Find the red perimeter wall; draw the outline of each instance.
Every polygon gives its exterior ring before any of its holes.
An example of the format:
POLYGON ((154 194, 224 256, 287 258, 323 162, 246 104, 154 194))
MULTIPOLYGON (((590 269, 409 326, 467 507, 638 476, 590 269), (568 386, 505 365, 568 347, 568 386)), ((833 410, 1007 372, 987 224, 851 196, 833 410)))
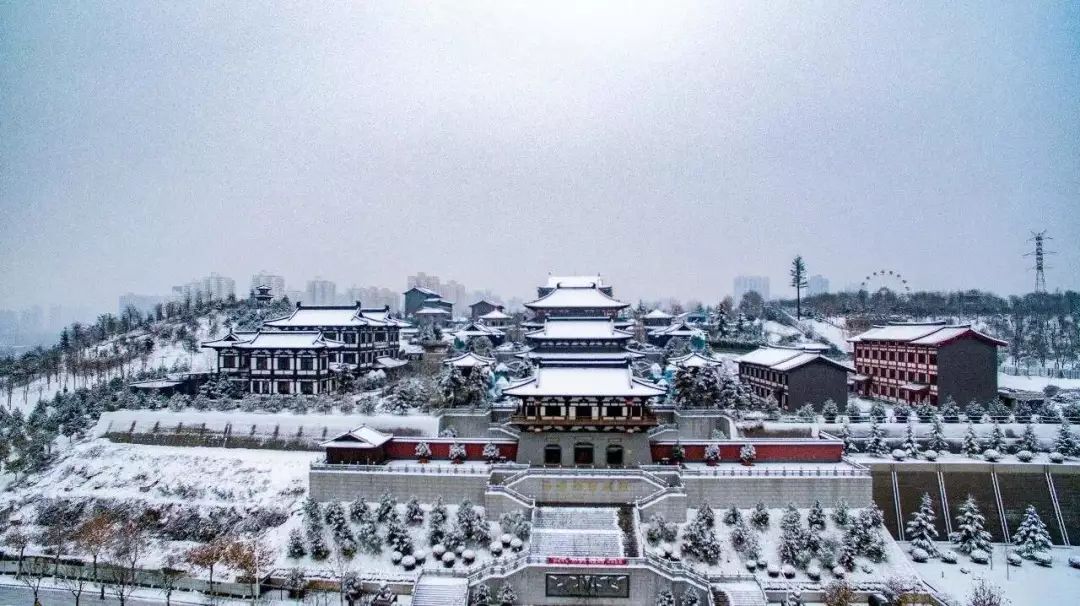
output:
POLYGON ((513 440, 490 440, 439 438, 428 439, 408 437, 395 437, 385 445, 385 451, 387 458, 397 460, 416 460, 415 451, 417 445, 421 442, 427 442, 431 449, 433 460, 449 460, 449 450, 452 444, 457 443, 464 445, 466 452, 466 460, 484 460, 483 449, 488 442, 495 444, 499 449, 500 456, 512 461, 516 460, 517 452, 517 443, 513 440))
MULTIPOLYGON (((790 443, 759 443, 751 440, 747 442, 754 445, 757 462, 837 462, 841 460, 843 446, 841 442, 810 442, 802 441, 790 443)), ((685 461, 694 462, 704 462, 706 445, 714 442, 681 442, 685 452, 685 461)), ((719 442, 721 462, 738 462, 741 448, 746 442, 719 442)), ((665 441, 651 443, 651 452, 654 462, 673 458, 674 441, 665 441)))

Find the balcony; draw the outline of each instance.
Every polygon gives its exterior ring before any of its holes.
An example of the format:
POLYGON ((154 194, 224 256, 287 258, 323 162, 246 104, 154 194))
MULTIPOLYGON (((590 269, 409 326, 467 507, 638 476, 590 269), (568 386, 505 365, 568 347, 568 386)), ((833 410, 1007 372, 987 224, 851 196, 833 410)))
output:
POLYGON ((510 416, 509 423, 526 428, 550 427, 555 428, 570 428, 590 426, 645 429, 659 425, 656 417, 651 414, 638 418, 587 417, 572 418, 556 417, 547 418, 535 417, 528 417, 518 414, 510 416))

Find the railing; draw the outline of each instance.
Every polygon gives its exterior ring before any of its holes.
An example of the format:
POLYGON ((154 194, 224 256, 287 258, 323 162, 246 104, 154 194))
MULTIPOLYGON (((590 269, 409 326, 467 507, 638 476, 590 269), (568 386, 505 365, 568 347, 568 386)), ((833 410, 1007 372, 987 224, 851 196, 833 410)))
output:
POLYGON ((1041 367, 1031 368, 1023 368, 1016 366, 1009 366, 1003 365, 999 367, 999 372, 1013 376, 1026 376, 1056 378, 1071 379, 1080 379, 1080 369, 1050 369, 1041 367))
POLYGON ((504 494, 511 498, 519 501, 523 504, 529 507, 535 507, 535 499, 524 494, 518 491, 503 485, 495 484, 490 484, 487 488, 487 492, 492 492, 504 494))
POLYGON ((758 468, 750 467, 698 467, 681 469, 681 474, 685 476, 704 477, 870 477, 870 469, 850 468, 776 468, 763 466, 758 468))
POLYGON ((665 496, 670 495, 685 494, 685 489, 681 486, 667 486, 647 496, 636 499, 635 498, 634 505, 639 508, 646 506, 660 499, 665 496))
POLYGON ((312 463, 310 468, 314 470, 331 471, 344 471, 378 473, 411 473, 433 475, 486 475, 490 473, 490 467, 486 465, 479 466, 471 465, 442 465, 436 464, 396 465, 392 466, 384 465, 317 463, 312 463))
POLYGON ((560 476, 591 476, 614 477, 636 477, 654 485, 658 488, 668 487, 668 482, 653 473, 644 471, 639 468, 555 468, 533 467, 515 474, 502 483, 507 486, 516 483, 529 476, 545 476, 549 477, 560 476))

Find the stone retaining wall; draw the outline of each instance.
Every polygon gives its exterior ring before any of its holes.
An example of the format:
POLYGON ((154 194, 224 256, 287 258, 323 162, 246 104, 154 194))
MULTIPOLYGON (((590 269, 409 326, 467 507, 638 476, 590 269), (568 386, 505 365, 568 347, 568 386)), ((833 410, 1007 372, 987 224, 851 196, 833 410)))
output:
POLYGON ((776 508, 793 502, 798 508, 810 508, 817 500, 827 507, 832 505, 842 498, 852 507, 868 506, 872 501, 872 477, 867 476, 815 476, 801 477, 781 476, 705 477, 683 476, 689 507, 695 507, 705 500, 714 508, 722 508, 733 504, 741 508, 751 508, 760 501, 776 508))
POLYGON ((384 491, 388 491, 401 503, 415 495, 422 503, 431 503, 440 495, 446 503, 456 503, 468 498, 474 503, 483 503, 488 480, 488 474, 426 474, 352 470, 329 470, 313 469, 309 472, 310 496, 317 501, 351 501, 362 495, 368 500, 377 499, 384 491))

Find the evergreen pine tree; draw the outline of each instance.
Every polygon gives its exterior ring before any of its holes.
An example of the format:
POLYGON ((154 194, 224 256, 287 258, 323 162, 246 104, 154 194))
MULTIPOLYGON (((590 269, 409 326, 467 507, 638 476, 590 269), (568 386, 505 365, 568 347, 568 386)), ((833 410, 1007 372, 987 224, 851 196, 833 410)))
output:
POLYGON ((358 496, 351 504, 349 514, 352 521, 356 523, 367 521, 372 519, 372 513, 363 497, 364 496, 358 496))
POLYGON ((357 526, 356 535, 356 540, 360 549, 369 554, 377 554, 381 552, 383 543, 382 539, 377 532, 377 528, 373 519, 366 519, 357 526))
POLYGON ((888 452, 888 448, 885 439, 885 434, 883 430, 880 426, 876 417, 872 417, 870 428, 870 436, 866 444, 866 452, 878 456, 885 456, 888 452))
POLYGON ((654 602, 655 606, 676 606, 674 594, 669 590, 663 590, 658 593, 654 602))
POLYGON ((956 518, 956 530, 950 536, 950 540, 958 545, 958 549, 963 553, 969 554, 975 550, 981 550, 989 552, 990 548, 991 535, 985 530, 985 519, 972 495, 968 495, 967 500, 961 505, 959 514, 956 518))
POLYGON ((299 528, 295 528, 290 531, 289 540, 287 548, 287 554, 289 558, 296 559, 306 556, 306 551, 303 534, 299 528))
POLYGON ((768 510, 763 503, 759 501, 751 513, 750 518, 751 523, 758 529, 766 529, 769 525, 769 514, 768 510))
POLYGON ((1023 521, 1013 537, 1013 542, 1018 545, 1021 555, 1026 558, 1030 559, 1034 558, 1036 554, 1050 550, 1052 545, 1051 539, 1046 526, 1042 521, 1034 506, 1029 504, 1026 509, 1023 521))
POLYGON ((411 525, 417 525, 422 524, 424 517, 424 512, 416 496, 412 496, 406 504, 405 519, 406 522, 411 525))
POLYGON ((927 450, 939 452, 946 452, 950 449, 944 434, 943 424, 940 419, 935 418, 929 436, 927 444, 927 450))
POLYGON ((968 456, 976 456, 982 452, 982 447, 975 430, 974 424, 969 423, 968 427, 962 441, 961 449, 962 453, 968 456))
POLYGON ((700 506, 697 512, 696 518, 701 521, 703 525, 712 528, 715 524, 715 515, 713 511, 706 501, 703 501, 700 506))
POLYGON ((814 504, 808 513, 807 520, 807 524, 810 529, 824 530, 826 527, 826 517, 820 502, 816 500, 814 504))
POLYGON ((731 505, 725 512, 723 516, 723 522, 727 525, 734 525, 742 519, 742 515, 739 509, 735 505, 731 505))
POLYGON ((920 449, 915 436, 914 427, 913 423, 909 422, 906 426, 906 432, 904 440, 901 447, 907 454, 910 458, 917 458, 919 453, 920 449))
POLYGON ((1035 453, 1039 452, 1039 442, 1034 430, 1034 426, 1030 423, 1026 423, 1024 432, 1017 445, 1018 450, 1026 450, 1034 454, 1035 453))
POLYGON ((1067 457, 1072 456, 1077 451, 1077 442, 1071 431, 1071 427, 1067 419, 1062 419, 1057 437, 1054 442, 1054 450, 1067 457))
POLYGON ((849 507, 844 499, 840 499, 835 506, 832 516, 833 520, 838 527, 845 528, 850 523, 851 517, 849 507))
POLYGON ((379 522, 386 522, 394 511, 395 511, 397 503, 393 496, 388 491, 383 493, 376 511, 376 520, 379 522))
POLYGON ((844 444, 843 449, 843 454, 846 455, 859 452, 859 448, 856 442, 853 438, 848 424, 846 421, 842 426, 839 437, 842 439, 844 444))
POLYGON ((911 542, 913 547, 923 549, 932 557, 939 555, 935 543, 938 533, 934 525, 935 517, 931 496, 925 492, 921 499, 919 510, 912 512, 912 516, 905 529, 907 539, 911 542))
POLYGON ((992 429, 987 441, 986 446, 989 449, 993 449, 1000 453, 1003 453, 1005 448, 1005 438, 1004 433, 997 421, 993 423, 992 429))
POLYGON ((386 541, 388 546, 393 550, 405 555, 411 554, 414 550, 414 546, 405 526, 397 516, 392 516, 388 520, 386 541))
POLYGON ((492 598, 490 589, 486 583, 481 583, 472 589, 470 596, 470 606, 489 606, 492 598))

